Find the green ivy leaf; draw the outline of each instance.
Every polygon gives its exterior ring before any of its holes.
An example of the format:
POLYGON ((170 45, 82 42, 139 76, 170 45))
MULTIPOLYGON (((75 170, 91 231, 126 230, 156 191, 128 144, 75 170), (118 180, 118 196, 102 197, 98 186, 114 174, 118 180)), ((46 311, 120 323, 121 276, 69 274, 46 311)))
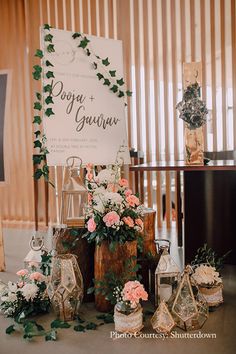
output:
POLYGON ((87 56, 90 56, 91 54, 90 50, 88 49, 86 49, 86 52, 87 56))
POLYGON ((130 97, 132 96, 132 91, 128 90, 127 89, 126 94, 129 98, 130 97))
POLYGON ((96 62, 93 62, 94 69, 97 69, 97 65, 98 66, 96 62))
POLYGON ((79 324, 79 325, 74 326, 74 330, 78 332, 85 332, 85 327, 83 325, 79 324))
POLYGON ((87 39, 87 37, 84 37, 81 41, 78 47, 80 47, 84 49, 85 49, 90 41, 90 40, 87 39))
POLYGON ((35 71, 32 73, 34 80, 40 80, 41 78, 41 73, 37 71, 35 71))
POLYGON ((15 327, 16 326, 12 325, 8 327, 7 327, 5 331, 5 333, 9 335, 13 333, 14 331, 15 333, 15 327))
POLYGON ((50 53, 55 52, 54 45, 53 44, 49 44, 47 47, 47 51, 50 53))
POLYGON ((111 76, 111 77, 115 77, 116 75, 116 70, 110 70, 109 72, 111 76))
POLYGON ((34 116, 34 118, 33 123, 40 124, 41 124, 42 120, 40 116, 34 116))
POLYGON ((41 103, 39 102, 34 102, 34 109, 37 110, 41 111, 42 107, 41 103))
POLYGON ((78 236, 78 230, 74 228, 73 228, 71 229, 70 230, 70 235, 74 237, 78 236))
POLYGON ((117 85, 113 85, 110 89, 113 93, 116 93, 118 90, 118 86, 117 85))
POLYGON ((43 174, 42 170, 38 168, 34 173, 34 177, 36 180, 40 179, 43 174))
POLYGON ((77 316, 77 318, 76 319, 78 323, 81 323, 79 324, 86 322, 84 320, 79 317, 81 316, 77 316))
POLYGON ((45 341, 56 341, 57 339, 57 333, 54 329, 53 331, 51 331, 45 335, 45 341))
POLYGON ((44 158, 43 155, 33 155, 33 164, 35 165, 39 165, 44 158))
POLYGON ((42 71, 42 67, 39 65, 34 65, 33 68, 34 70, 41 73, 42 71))
POLYGON ((117 84, 121 86, 124 85, 125 82, 124 81, 122 77, 121 79, 117 80, 116 79, 117 84))
POLYGON ((52 71, 48 71, 46 74, 46 76, 48 79, 51 78, 55 78, 54 73, 52 71))
POLYGON ((108 61, 108 56, 107 58, 102 60, 102 64, 105 66, 109 66, 110 64, 109 59, 108 61))
POLYGON ((123 91, 119 91, 118 97, 120 98, 124 96, 124 92, 123 91))
POLYGON ((55 114, 52 109, 53 108, 47 108, 45 112, 45 115, 49 117, 50 117, 50 116, 55 114))
POLYGON ((34 143, 34 148, 41 148, 42 146, 42 144, 40 140, 35 140, 34 143))
POLYGON ((37 137, 41 135, 41 131, 39 130, 35 131, 34 133, 36 137, 37 138, 39 138, 37 137))
POLYGON ((77 32, 73 34, 72 37, 74 39, 81 37, 81 34, 78 32, 77 32))
POLYGON ((53 35, 51 34, 47 34, 46 36, 45 34, 44 40, 47 42, 52 42, 53 35))
POLYGON ((110 86, 111 83, 110 83, 109 79, 105 78, 104 81, 103 85, 110 86))
POLYGON ((43 58, 43 51, 39 49, 37 49, 35 55, 35 57, 43 58))
POLYGON ((50 326, 51 326, 52 329, 59 328, 69 328, 72 326, 69 323, 58 319, 57 319, 53 321, 52 321, 50 326))
POLYGON ((94 287, 91 287, 87 289, 87 293, 88 295, 94 293, 95 289, 94 287))
POLYGON ((100 73, 98 73, 96 74, 99 80, 100 80, 105 77, 100 73))
POLYGON ((51 30, 49 29, 53 27, 48 24, 44 24, 44 29, 49 30, 51 30))
POLYGON ((36 92, 36 98, 39 100, 41 100, 42 97, 40 93, 38 92, 36 92))
POLYGON ((52 97, 53 96, 47 96, 46 100, 45 98, 45 103, 48 104, 53 104, 54 103, 52 97))
POLYGON ((44 86, 43 89, 45 93, 47 92, 51 93, 52 90, 52 86, 49 84, 48 84, 44 86))
POLYGON ((98 59, 101 59, 100 56, 96 55, 97 60, 98 59))
POLYGON ((54 67, 54 66, 50 61, 46 60, 46 63, 45 61, 46 66, 50 66, 54 67))
POLYGON ((97 329, 97 325, 98 324, 91 322, 87 324, 86 327, 87 330, 96 330, 97 329))

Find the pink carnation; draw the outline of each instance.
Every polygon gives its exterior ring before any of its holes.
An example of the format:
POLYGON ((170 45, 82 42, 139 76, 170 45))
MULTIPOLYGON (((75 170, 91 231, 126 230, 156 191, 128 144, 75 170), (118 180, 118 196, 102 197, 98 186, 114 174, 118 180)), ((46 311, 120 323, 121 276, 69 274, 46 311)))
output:
POLYGON ((40 281, 39 282, 46 280, 45 279, 44 275, 38 272, 32 272, 34 273, 30 274, 30 280, 40 281))
POLYGON ((123 217, 122 219, 126 225, 127 225, 132 228, 133 226, 134 228, 134 223, 133 219, 129 216, 127 217, 123 217))
POLYGON ((23 287, 25 283, 21 281, 22 282, 18 282, 17 284, 19 288, 22 288, 23 287))
POLYGON ((96 224, 93 218, 90 218, 87 223, 87 227, 89 232, 94 232, 96 229, 96 224))
POLYGON ((140 227, 141 231, 143 230, 143 221, 139 218, 137 219, 135 219, 135 224, 140 227))
POLYGON ((148 295, 143 286, 140 282, 136 281, 130 281, 126 283, 123 290, 123 300, 126 301, 130 301, 131 303, 131 307, 136 307, 141 299, 142 300, 146 301, 148 299, 148 295))
POLYGON ((21 277, 23 277, 27 275, 29 273, 27 269, 23 269, 19 270, 16 274, 21 277))
POLYGON ((129 206, 134 207, 139 205, 140 203, 139 199, 134 195, 128 195, 130 196, 126 197, 126 201, 128 202, 129 206))
POLYGON ((122 187, 128 187, 128 183, 129 184, 127 179, 123 178, 119 180, 119 185, 122 187))
POLYGON ((132 190, 131 189, 127 189, 126 191, 125 189, 125 196, 126 198, 132 194, 132 190))
POLYGON ((117 224, 119 223, 120 219, 119 215, 114 211, 112 211, 108 213, 103 217, 103 220, 107 227, 111 227, 112 225, 117 224))

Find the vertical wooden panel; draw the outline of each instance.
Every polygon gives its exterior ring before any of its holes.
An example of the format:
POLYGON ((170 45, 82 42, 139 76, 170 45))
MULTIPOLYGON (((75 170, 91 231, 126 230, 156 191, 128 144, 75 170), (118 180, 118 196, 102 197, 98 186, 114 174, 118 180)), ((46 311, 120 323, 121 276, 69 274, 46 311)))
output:
POLYGON ((213 151, 217 151, 217 126, 216 97, 216 63, 215 42, 215 5, 214 0, 210 0, 211 21, 211 68, 212 98, 212 109, 213 129, 213 151))
POLYGON ((191 61, 195 61, 196 60, 195 49, 195 15, 194 0, 190 0, 190 19, 191 37, 191 61))
POLYGON ((221 61, 222 89, 222 111, 223 131, 223 150, 227 150, 227 145, 226 116, 226 80, 225 59, 225 1, 221 0, 220 5, 220 15, 221 35, 221 61))
POLYGON ((231 9, 232 19, 231 23, 232 39, 232 60, 233 86, 233 108, 234 126, 234 150, 236 150, 236 125, 235 121, 236 113, 236 5, 235 0, 231 0, 231 9))
MULTIPOLYGON (((206 34, 205 19, 205 0, 202 0, 200 3, 201 23, 201 52, 202 72, 202 97, 205 102, 206 100, 206 47, 205 38, 206 34)), ((205 150, 207 147, 207 122, 206 125, 204 127, 204 142, 205 150)))

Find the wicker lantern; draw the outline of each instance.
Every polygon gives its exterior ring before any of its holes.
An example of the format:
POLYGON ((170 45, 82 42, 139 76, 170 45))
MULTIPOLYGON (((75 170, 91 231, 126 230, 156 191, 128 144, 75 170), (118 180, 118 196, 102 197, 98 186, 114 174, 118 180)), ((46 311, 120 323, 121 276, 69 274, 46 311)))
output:
POLYGON ((63 255, 59 255, 54 257, 52 261, 52 265, 51 276, 50 281, 48 285, 48 293, 52 303, 54 310, 60 319, 67 321, 73 320, 78 314, 78 311, 83 299, 83 281, 81 272, 76 259, 76 256, 72 254, 67 254, 63 255))
POLYGON ((202 327, 208 317, 208 307, 203 297, 198 294, 197 296, 197 300, 195 299, 190 281, 189 272, 190 274, 190 268, 187 266, 185 269, 184 274, 177 290, 177 292, 171 308, 174 319, 178 327, 186 331, 191 330, 196 330, 202 327))
POLYGON ((168 249, 164 249, 162 253, 155 272, 155 303, 157 307, 163 299, 166 303, 168 301, 177 287, 178 283, 180 279, 180 272, 178 267, 173 260, 167 250, 168 249))
POLYGON ((82 161, 79 157, 73 156, 66 159, 67 166, 69 169, 69 177, 67 181, 64 185, 62 191, 62 205, 61 209, 62 219, 62 224, 66 224, 69 227, 75 226, 78 227, 84 227, 84 220, 85 208, 87 203, 88 195, 87 190, 82 180, 80 174, 80 170, 82 165, 82 161), (80 161, 80 163, 76 165, 76 161, 80 161))
POLYGON ((151 320, 151 322, 153 329, 157 331, 159 333, 170 333, 170 332, 173 328, 175 326, 175 322, 167 306, 164 301, 161 301, 160 305, 159 306, 155 312, 151 320))

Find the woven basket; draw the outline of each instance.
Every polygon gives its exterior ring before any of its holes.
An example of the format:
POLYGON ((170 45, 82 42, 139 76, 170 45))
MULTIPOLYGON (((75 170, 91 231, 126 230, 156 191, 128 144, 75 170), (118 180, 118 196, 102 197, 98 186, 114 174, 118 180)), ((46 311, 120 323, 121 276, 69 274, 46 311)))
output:
POLYGON ((223 295, 222 293, 223 285, 221 284, 217 285, 213 285, 213 286, 209 288, 204 286, 199 286, 199 291, 204 297, 206 301, 208 306, 212 307, 219 306, 222 302, 223 304, 223 295))
POLYGON ((135 310, 135 311, 131 313, 128 315, 126 315, 122 313, 117 310, 117 306, 115 306, 114 311, 114 316, 115 330, 118 332, 135 334, 134 333, 140 332, 143 327, 143 319, 142 308, 139 304, 135 310))

